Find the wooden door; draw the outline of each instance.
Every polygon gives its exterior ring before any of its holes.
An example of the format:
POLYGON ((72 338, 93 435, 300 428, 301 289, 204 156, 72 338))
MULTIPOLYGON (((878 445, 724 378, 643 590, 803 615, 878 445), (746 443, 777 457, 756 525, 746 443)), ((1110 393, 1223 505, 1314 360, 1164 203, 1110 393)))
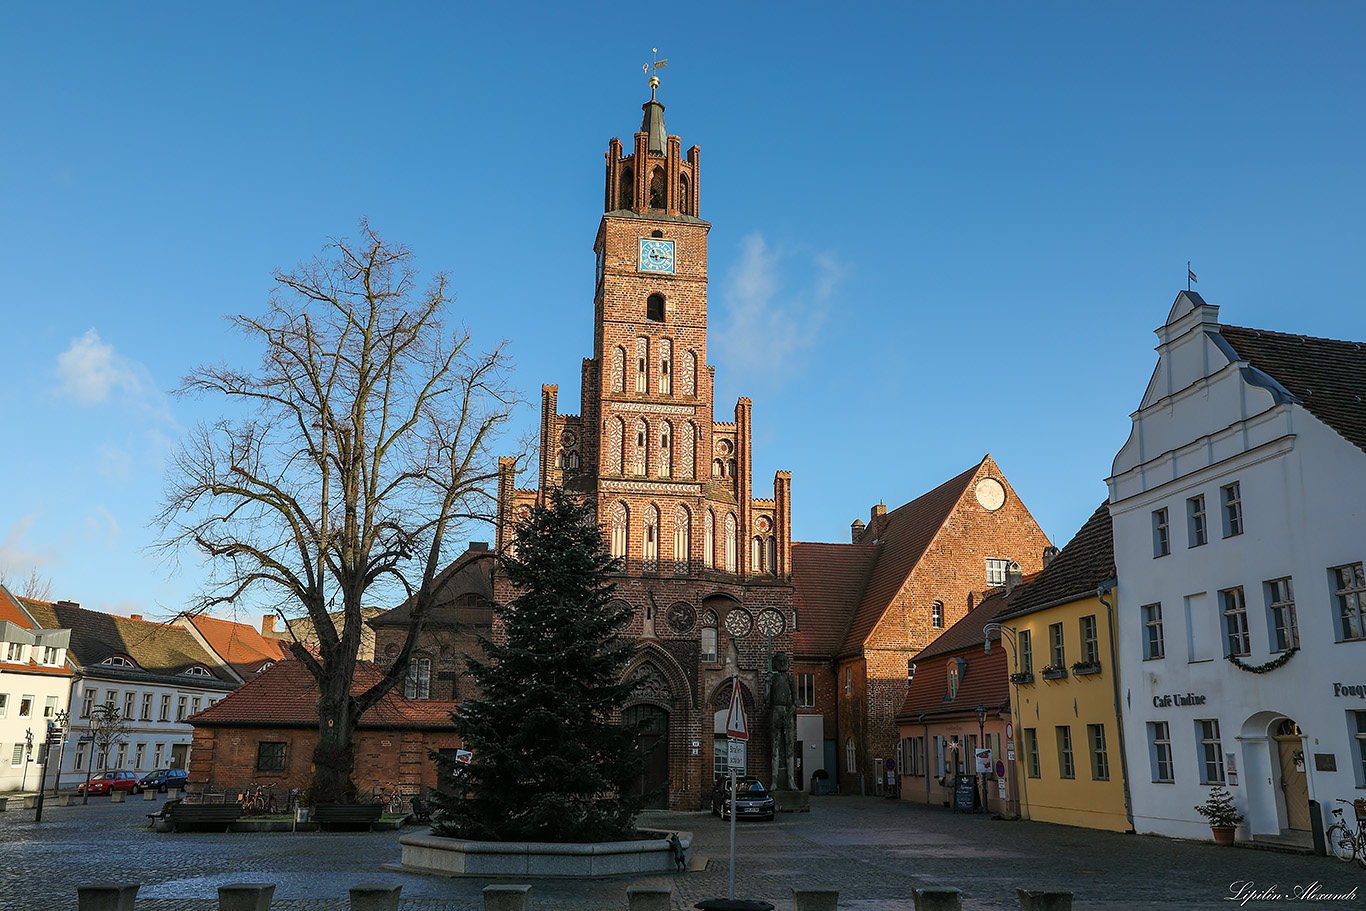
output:
POLYGON ((1311 827, 1304 753, 1302 737, 1292 735, 1276 735, 1281 768, 1281 787, 1284 793, 1287 815, 1287 824, 1289 829, 1309 831, 1311 827))
POLYGON ((623 712, 623 722, 630 724, 643 719, 644 725, 639 736, 638 749, 645 755, 645 769, 635 788, 635 794, 651 795, 645 807, 654 808, 666 808, 668 803, 669 763, 668 730, 668 713, 659 707, 651 705, 637 705, 629 708, 623 712))

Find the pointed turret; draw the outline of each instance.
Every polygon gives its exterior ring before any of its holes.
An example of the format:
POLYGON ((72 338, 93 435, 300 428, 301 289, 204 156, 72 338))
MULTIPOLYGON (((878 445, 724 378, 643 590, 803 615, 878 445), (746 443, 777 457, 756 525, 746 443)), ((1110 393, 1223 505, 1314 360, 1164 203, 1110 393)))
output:
POLYGON ((664 106, 656 99, 656 91, 659 84, 658 76, 651 76, 649 81, 652 96, 650 101, 642 105, 644 114, 640 131, 648 135, 648 153, 664 154, 667 150, 667 136, 664 118, 664 106))

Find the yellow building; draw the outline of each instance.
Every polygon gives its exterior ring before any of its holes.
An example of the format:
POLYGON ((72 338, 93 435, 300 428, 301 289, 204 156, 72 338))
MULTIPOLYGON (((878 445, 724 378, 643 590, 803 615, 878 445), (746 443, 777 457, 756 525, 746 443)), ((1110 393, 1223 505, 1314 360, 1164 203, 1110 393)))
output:
POLYGON ((1034 579, 1017 589, 998 618, 1010 668, 1016 790, 1025 819, 1120 831, 1132 831, 1121 724, 1114 620, 1119 604, 1108 506, 1103 503, 1067 546, 1034 579))

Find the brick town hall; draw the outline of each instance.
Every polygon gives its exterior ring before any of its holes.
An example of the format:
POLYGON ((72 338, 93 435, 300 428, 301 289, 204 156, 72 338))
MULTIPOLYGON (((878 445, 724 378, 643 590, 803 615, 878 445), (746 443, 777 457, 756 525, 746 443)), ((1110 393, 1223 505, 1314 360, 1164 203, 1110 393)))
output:
MULTIPOLYGON (((583 360, 579 414, 559 414, 558 386, 543 386, 538 490, 514 489, 510 459, 505 461, 500 487, 498 549, 508 541, 512 525, 547 488, 559 486, 593 497, 610 552, 626 561, 616 592, 635 609, 629 632, 643 644, 634 670, 647 680, 626 715, 648 720, 648 739, 667 743, 652 751, 645 788, 668 782, 669 805, 694 809, 711 787, 714 771, 725 770, 725 754, 713 756, 717 712, 724 718, 731 692, 729 678, 738 671, 752 720, 763 710, 768 650, 791 652, 790 473, 777 472, 769 497, 754 497, 751 467, 751 402, 743 397, 734 405, 733 420, 717 421, 714 414, 714 371, 707 354, 707 222, 699 218, 699 148, 683 153, 679 137, 665 134, 664 107, 653 93, 631 150, 613 138, 606 153, 605 203, 594 247, 597 259, 592 356, 583 360)), ((754 724, 749 766, 758 773, 769 753, 766 725, 754 724)), ((513 596, 504 583, 495 580, 495 601, 505 604, 513 596)))

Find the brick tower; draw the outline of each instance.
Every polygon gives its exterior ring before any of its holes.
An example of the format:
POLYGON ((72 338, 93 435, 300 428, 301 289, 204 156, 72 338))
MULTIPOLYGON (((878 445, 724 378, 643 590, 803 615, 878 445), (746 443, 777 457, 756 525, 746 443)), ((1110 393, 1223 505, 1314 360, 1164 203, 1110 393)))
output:
MULTIPOLYGON (((508 542, 512 523, 551 486, 581 491, 593 498, 606 544, 626 565, 616 593, 633 607, 632 634, 642 643, 637 669, 647 680, 626 712, 649 720, 650 738, 666 744, 653 752, 643 787, 665 784, 668 807, 696 808, 707 798, 715 773, 724 768, 724 743, 716 738, 718 712, 724 721, 733 673, 741 677, 753 732, 745 772, 769 781, 772 775, 766 704, 770 652, 791 651, 792 607, 789 472, 776 472, 771 498, 753 498, 751 473, 752 405, 748 397, 737 400, 733 421, 714 420, 714 368, 707 360, 707 237, 710 225, 699 217, 700 149, 694 145, 684 156, 679 137, 667 134, 655 76, 650 78, 651 96, 630 150, 613 137, 606 153, 604 211, 593 247, 596 257, 593 350, 582 366, 580 414, 559 414, 557 385, 543 386, 537 489, 516 489, 513 460, 504 460, 499 495, 499 550, 508 542)), ((515 594, 502 582, 495 593, 503 604, 515 594)))

